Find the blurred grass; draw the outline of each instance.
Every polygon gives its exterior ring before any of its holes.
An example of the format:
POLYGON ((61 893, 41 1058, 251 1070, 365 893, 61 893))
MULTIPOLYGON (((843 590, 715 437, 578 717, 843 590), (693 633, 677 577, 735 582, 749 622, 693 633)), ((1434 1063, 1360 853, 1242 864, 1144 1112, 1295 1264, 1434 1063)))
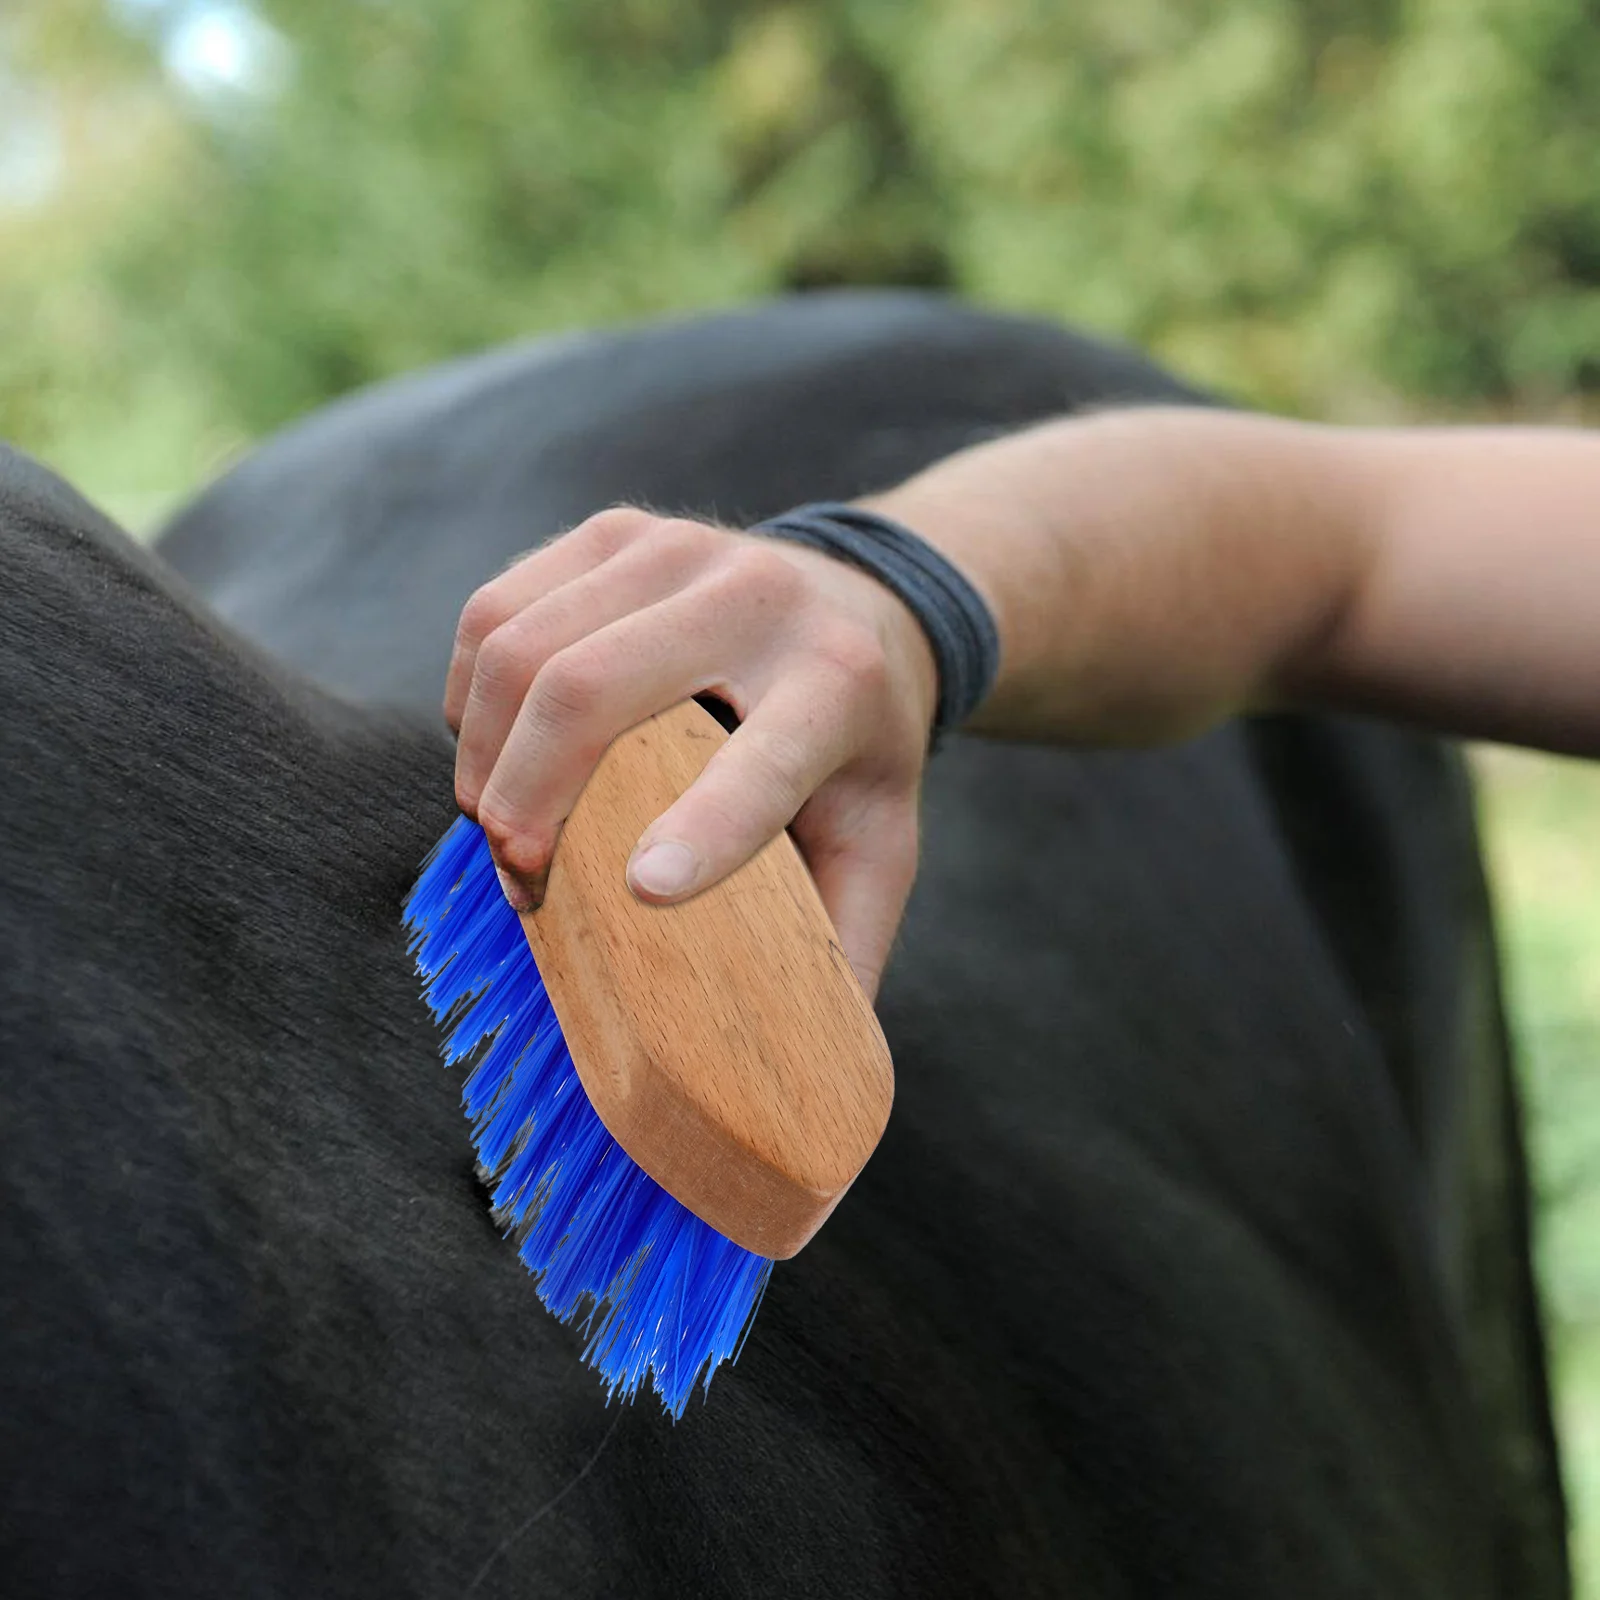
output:
POLYGON ((1498 748, 1475 750, 1485 845, 1498 908, 1505 977, 1526 1102, 1539 1205, 1537 1259, 1544 1295, 1572 1526, 1578 1600, 1600 1600, 1600 985, 1600 765, 1498 748))

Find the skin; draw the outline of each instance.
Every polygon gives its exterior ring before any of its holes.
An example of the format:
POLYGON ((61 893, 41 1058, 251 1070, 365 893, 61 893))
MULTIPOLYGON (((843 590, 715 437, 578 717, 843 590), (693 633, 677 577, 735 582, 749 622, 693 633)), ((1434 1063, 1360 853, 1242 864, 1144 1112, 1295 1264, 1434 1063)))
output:
MULTIPOLYGON (((994 610, 1002 642, 1001 674, 967 731, 1008 739, 1123 745, 1181 740, 1239 712, 1297 705, 1365 710, 1460 734, 1600 756, 1600 439, 1580 432, 1516 429, 1353 430, 1183 409, 1147 408, 1052 423, 960 453, 866 502, 914 528, 963 569, 994 610)), ((872 577, 812 550, 617 507, 524 558, 476 593, 463 611, 445 694, 445 715, 458 733, 457 800, 484 828, 513 906, 538 905, 562 823, 609 740, 641 719, 699 692, 719 695, 743 721, 698 782, 646 830, 626 869, 635 894, 660 904, 689 897, 732 871, 786 825, 792 828, 867 994, 874 995, 916 871, 918 797, 937 685, 931 650, 909 610, 872 577)))

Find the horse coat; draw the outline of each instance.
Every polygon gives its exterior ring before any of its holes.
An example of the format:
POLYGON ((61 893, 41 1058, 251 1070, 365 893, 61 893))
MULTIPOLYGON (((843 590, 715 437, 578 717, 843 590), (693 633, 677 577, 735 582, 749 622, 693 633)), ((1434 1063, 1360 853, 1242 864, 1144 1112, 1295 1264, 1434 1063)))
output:
POLYGON ((1130 353, 920 296, 839 295, 491 354, 353 397, 270 442, 179 517, 155 554, 137 549, 67 488, 18 456, 0 456, 0 1286, 0 1590, 12 1595, 479 1596, 1546 1596, 1565 1592, 1559 1501, 1526 1243, 1525 1181, 1469 798, 1456 757, 1441 744, 1350 719, 1265 718, 1156 754, 1094 754, 953 738, 929 768, 922 872, 878 1005, 899 1078, 885 1143, 817 1241, 779 1270, 743 1355, 675 1427, 651 1401, 607 1411, 574 1335, 549 1319, 489 1218, 457 1102, 404 950, 398 900, 451 813, 451 748, 436 709, 456 609, 511 554, 618 499, 745 522, 796 501, 878 487, 971 438, 1080 405, 1198 398, 1130 353))

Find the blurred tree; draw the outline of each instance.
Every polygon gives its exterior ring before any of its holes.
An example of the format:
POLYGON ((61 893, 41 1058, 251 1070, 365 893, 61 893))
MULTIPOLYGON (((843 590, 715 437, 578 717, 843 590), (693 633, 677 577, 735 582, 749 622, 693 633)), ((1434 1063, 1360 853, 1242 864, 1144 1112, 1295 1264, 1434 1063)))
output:
POLYGON ((1600 383, 1600 9, 1594 0, 1168 0, 925 0, 915 8, 890 0, 256 0, 12 0, 0 27, 0 152, 45 125, 64 153, 53 192, 9 201, 0 153, 0 429, 96 482, 183 483, 219 451, 353 385, 442 356, 543 329, 728 301, 798 284, 904 282, 957 287, 990 302, 1066 315, 1141 340, 1200 376, 1277 405, 1346 415, 1389 400, 1539 404, 1600 383))

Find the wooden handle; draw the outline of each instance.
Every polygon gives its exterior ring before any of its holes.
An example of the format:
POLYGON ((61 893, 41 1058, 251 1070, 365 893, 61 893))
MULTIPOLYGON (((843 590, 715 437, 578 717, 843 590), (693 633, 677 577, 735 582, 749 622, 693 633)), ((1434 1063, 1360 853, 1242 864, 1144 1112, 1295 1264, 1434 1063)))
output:
POLYGON ((697 776, 727 735, 702 708, 688 701, 626 732, 608 748, 563 829, 541 909, 520 919, 592 1107, 624 1150, 682 1204, 737 1244, 768 1257, 791 1257, 811 1238, 865 1164, 886 1125, 893 1094, 892 1064, 873 1010, 857 983, 804 863, 785 833, 732 875, 688 901, 668 908, 642 904, 625 885, 625 864, 641 833, 697 776))

